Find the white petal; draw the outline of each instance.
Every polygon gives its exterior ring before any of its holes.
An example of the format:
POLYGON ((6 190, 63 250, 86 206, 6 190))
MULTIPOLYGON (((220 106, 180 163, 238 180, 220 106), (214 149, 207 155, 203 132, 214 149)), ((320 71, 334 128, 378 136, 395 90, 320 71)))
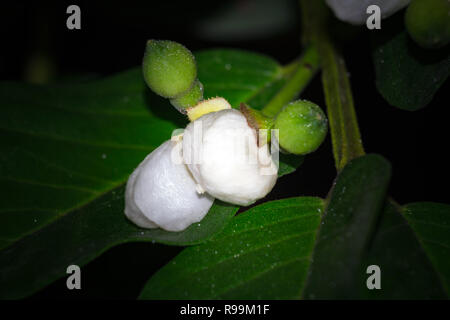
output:
POLYGON ((141 165, 139 165, 133 172, 130 176, 127 183, 125 195, 125 215, 133 222, 137 225, 142 228, 157 228, 158 226, 147 218, 146 217, 135 204, 133 194, 134 196, 134 188, 136 177, 140 171, 141 165))
MULTIPOLYGON (((173 161, 172 157, 172 153, 175 155, 181 145, 181 141, 166 141, 145 158, 138 168, 134 183, 131 182, 129 191, 127 183, 127 191, 130 195, 127 199, 127 204, 129 208, 134 208, 134 205, 145 218, 161 228, 170 231, 180 231, 185 229, 193 223, 198 222, 206 215, 212 205, 214 199, 209 194, 199 195, 196 191, 196 183, 185 165, 180 162, 173 161)), ((136 218, 136 214, 131 220, 139 225, 139 222, 142 217, 136 218)))
POLYGON ((195 179, 206 192, 223 201, 241 205, 248 205, 265 196, 269 193, 275 184, 277 177, 277 169, 270 156, 267 143, 258 149, 255 130, 249 127, 245 118, 241 112, 230 109, 206 114, 188 125, 185 130, 183 140, 183 158, 195 179), (260 159, 264 157, 264 164, 260 159), (268 172, 268 168, 273 169, 268 172))

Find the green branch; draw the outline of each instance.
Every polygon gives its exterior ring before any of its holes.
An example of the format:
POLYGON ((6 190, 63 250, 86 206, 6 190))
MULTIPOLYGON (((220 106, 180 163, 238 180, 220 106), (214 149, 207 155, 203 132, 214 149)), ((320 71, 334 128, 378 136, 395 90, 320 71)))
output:
POLYGON ((285 105, 295 99, 299 94, 308 84, 317 72, 319 68, 319 60, 317 50, 313 47, 308 47, 300 59, 292 64, 287 65, 284 69, 286 73, 292 73, 291 77, 288 81, 282 88, 268 103, 262 110, 265 116, 271 117, 275 116, 285 105))
POLYGON ((322 68, 322 80, 326 103, 336 168, 339 171, 351 160, 360 156, 364 155, 364 151, 361 139, 354 106, 350 82, 344 60, 337 48, 335 46, 329 34, 329 11, 323 0, 300 0, 302 13, 303 33, 303 42, 316 46, 318 51, 322 68))

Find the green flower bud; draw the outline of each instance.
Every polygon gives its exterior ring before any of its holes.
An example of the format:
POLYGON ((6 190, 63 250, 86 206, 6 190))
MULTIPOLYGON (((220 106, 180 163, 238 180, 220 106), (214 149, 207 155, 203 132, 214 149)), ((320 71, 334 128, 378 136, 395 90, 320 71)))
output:
POLYGON ((143 61, 143 72, 144 78, 149 87, 157 94, 167 98, 175 98, 183 94, 191 88, 197 76, 197 71, 195 59, 191 52, 186 48, 180 44, 172 41, 167 41, 149 40, 146 45, 146 49, 143 61))
POLYGON ((323 111, 314 103, 304 100, 297 100, 285 106, 276 117, 274 127, 279 130, 279 145, 285 150, 291 153, 301 155, 315 151, 323 141, 327 132, 327 119, 323 111))
POLYGON ((170 100, 171 104, 181 112, 186 113, 186 109, 194 106, 200 101, 203 99, 203 87, 202 83, 198 80, 197 79, 194 83, 192 88, 185 93, 178 97, 170 100))
POLYGON ((427 48, 438 48, 447 45, 450 41, 450 0, 414 0, 407 9, 405 16, 405 22, 407 30, 414 41, 421 46, 427 48))

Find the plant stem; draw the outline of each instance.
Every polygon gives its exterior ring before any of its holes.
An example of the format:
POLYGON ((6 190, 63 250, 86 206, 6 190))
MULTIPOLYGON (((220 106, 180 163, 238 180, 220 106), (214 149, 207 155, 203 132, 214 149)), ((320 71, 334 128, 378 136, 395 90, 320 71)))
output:
POLYGON ((350 82, 344 60, 342 56, 335 46, 329 33, 330 28, 329 24, 330 13, 323 0, 300 0, 302 14, 303 32, 303 42, 316 46, 318 51, 322 68, 322 80, 326 102, 330 129, 336 168, 339 172, 348 162, 354 158, 364 155, 364 151, 362 143, 354 106, 350 82))
POLYGON ((310 46, 305 51, 301 58, 297 61, 285 67, 285 72, 288 73, 294 72, 292 76, 279 92, 274 96, 262 110, 263 114, 269 117, 274 117, 281 109, 285 105, 297 97, 301 91, 305 88, 317 72, 319 68, 319 63, 318 52, 314 47, 310 46), (292 71, 293 68, 296 72, 292 71))
POLYGON ((282 73, 286 78, 290 78, 294 73, 297 69, 300 63, 300 58, 297 58, 288 64, 283 66, 282 67, 282 73))

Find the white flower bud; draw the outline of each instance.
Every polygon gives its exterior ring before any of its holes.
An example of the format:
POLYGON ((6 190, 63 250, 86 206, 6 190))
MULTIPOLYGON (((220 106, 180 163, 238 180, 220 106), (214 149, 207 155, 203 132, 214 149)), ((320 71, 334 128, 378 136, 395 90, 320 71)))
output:
POLYGON ((367 19, 370 16, 366 13, 368 6, 372 5, 376 5, 380 7, 381 15, 383 19, 388 17, 404 7, 411 1, 409 0, 326 0, 326 2, 333 11, 336 16, 341 20, 352 24, 359 25, 365 24, 367 19))
POLYGON ((214 197, 227 202, 239 205, 248 205, 265 196, 270 192, 276 182, 278 169, 272 159, 268 149, 268 143, 258 147, 257 142, 256 131, 249 126, 246 119, 242 113, 233 109, 227 109, 219 111, 208 113, 193 121, 186 127, 183 138, 183 158, 199 186, 198 191, 205 191, 214 197))
POLYGON ((196 192, 196 184, 189 171, 183 163, 180 154, 177 162, 177 152, 181 151, 182 141, 169 141, 165 142, 146 157, 131 175, 126 186, 125 199, 125 215, 138 226, 145 228, 155 228, 159 227, 168 231, 180 231, 185 229, 193 223, 198 222, 207 214, 214 200, 211 196, 205 194, 201 195, 196 192))

